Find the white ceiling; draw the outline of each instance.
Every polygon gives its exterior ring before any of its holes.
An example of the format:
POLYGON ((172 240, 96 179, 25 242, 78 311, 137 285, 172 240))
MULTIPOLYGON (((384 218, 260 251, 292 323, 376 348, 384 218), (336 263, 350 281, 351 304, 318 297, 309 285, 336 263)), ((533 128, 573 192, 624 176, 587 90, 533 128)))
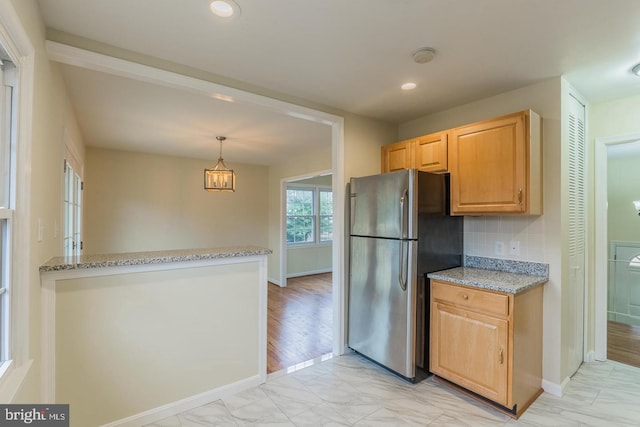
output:
MULTIPOLYGON (((272 92, 395 123, 400 123, 431 113, 563 74, 592 103, 640 93, 640 78, 631 75, 630 68, 640 61, 640 0, 386 0, 237 0, 242 12, 238 18, 225 22, 208 12, 208 0, 39 0, 46 27, 205 71, 272 92), (436 49, 436 58, 428 64, 415 64, 410 52, 425 45, 436 49), (402 92, 399 85, 410 80, 419 85, 414 91, 402 92)), ((66 65, 62 69, 87 144, 199 157, 203 148, 218 134, 225 134, 231 140, 224 150, 226 160, 270 164, 272 155, 306 150, 330 143, 328 127, 252 107, 235 105, 145 83, 66 65)))

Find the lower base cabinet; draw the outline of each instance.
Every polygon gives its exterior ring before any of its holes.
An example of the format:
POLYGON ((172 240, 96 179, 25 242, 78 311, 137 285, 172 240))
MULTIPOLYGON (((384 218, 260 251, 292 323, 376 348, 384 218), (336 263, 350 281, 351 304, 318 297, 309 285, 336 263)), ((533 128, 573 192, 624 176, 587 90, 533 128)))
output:
POLYGON ((475 288, 437 280, 431 280, 430 359, 430 372, 495 403, 517 417, 541 394, 542 369, 542 286, 534 287, 516 295, 475 288))

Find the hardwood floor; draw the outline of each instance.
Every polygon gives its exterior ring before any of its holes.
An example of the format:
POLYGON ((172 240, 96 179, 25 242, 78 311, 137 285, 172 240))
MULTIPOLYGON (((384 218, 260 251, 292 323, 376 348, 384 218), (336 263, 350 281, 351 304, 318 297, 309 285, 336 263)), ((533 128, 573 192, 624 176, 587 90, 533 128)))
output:
POLYGON ((268 374, 320 356, 332 351, 332 273, 326 273, 288 279, 287 287, 283 288, 271 283, 268 284, 267 369, 268 374))
POLYGON ((608 321, 607 338, 607 355, 608 359, 634 366, 640 367, 640 326, 634 326, 618 322, 608 321))

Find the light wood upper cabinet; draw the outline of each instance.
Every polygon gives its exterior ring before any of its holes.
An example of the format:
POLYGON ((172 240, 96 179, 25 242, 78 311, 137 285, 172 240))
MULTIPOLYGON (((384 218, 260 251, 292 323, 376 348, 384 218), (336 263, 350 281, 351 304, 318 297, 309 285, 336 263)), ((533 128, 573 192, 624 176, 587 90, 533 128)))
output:
POLYGON ((445 131, 415 138, 414 146, 415 148, 415 161, 414 168, 429 172, 446 172, 448 169, 448 150, 447 146, 448 140, 448 135, 445 131))
POLYGON ((384 173, 404 169, 417 169, 430 172, 447 172, 448 152, 447 145, 448 137, 447 132, 439 132, 391 144, 382 147, 382 152, 381 172, 384 173))
POLYGON ((518 416, 541 394, 542 359, 542 286, 537 287, 516 295, 472 288, 438 280, 431 280, 430 371, 434 374, 484 397, 504 407, 518 416))
POLYGON ((391 172, 404 169, 412 169, 414 162, 414 140, 407 140, 387 145, 382 147, 381 156, 381 169, 382 173, 391 172))
POLYGON ((539 115, 529 110, 452 129, 450 135, 448 156, 451 175, 451 211, 452 215, 517 213, 524 214, 542 214, 541 126, 539 115))

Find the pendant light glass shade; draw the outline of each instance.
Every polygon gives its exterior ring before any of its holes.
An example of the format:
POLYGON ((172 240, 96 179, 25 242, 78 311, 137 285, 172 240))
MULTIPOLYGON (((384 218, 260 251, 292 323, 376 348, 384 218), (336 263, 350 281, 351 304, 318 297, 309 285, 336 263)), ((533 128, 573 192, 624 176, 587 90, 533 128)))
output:
POLYGON ((220 153, 218 161, 213 169, 204 169, 204 190, 211 192, 235 192, 236 178, 234 171, 226 166, 222 157, 222 143, 226 138, 222 136, 215 137, 220 143, 220 153))

